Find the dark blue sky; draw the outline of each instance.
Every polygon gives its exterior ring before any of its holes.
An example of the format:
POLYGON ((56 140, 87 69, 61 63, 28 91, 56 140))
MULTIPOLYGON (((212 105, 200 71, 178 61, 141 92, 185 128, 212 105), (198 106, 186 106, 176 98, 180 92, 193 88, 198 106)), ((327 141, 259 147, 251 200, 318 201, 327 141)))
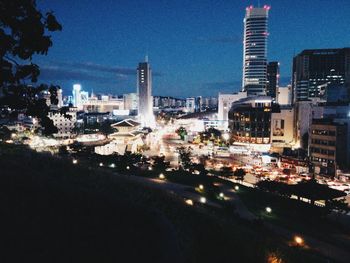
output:
MULTIPOLYGON (((257 7, 258 1, 232 0, 147 0, 36 0, 41 11, 53 10, 63 26, 63 31, 53 35, 54 44, 47 57, 37 57, 36 60, 42 68, 42 81, 59 84, 64 88, 65 94, 70 93, 73 83, 81 83, 84 90, 117 94, 136 91, 136 69, 138 62, 143 61, 145 54, 149 54, 149 59, 154 72, 153 85, 153 94, 183 97, 195 95, 215 96, 220 92, 232 92, 240 89, 242 69, 242 41, 245 7, 251 4, 257 7)), ((260 3, 271 5, 269 24, 268 57, 269 61, 276 60, 281 62, 281 79, 287 84, 291 74, 291 63, 293 55, 304 49, 345 47, 350 45, 350 0, 271 0, 260 3)))

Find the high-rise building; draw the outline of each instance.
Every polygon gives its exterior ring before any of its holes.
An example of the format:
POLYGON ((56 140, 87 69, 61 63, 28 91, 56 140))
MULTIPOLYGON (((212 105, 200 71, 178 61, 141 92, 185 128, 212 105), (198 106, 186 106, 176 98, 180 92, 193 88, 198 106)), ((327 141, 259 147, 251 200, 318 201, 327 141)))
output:
POLYGON ((292 82, 293 88, 293 102, 307 100, 314 98, 326 98, 327 90, 328 87, 345 87, 347 90, 347 97, 350 98, 350 48, 344 48, 340 49, 325 49, 305 50, 293 58, 293 78, 292 82))
POLYGON ((201 112, 202 108, 202 96, 197 96, 195 99, 195 112, 201 112))
POLYGON ((193 97, 188 97, 190 98, 186 98, 186 112, 191 113, 195 112, 195 98, 193 97))
POLYGON ((150 65, 146 56, 146 61, 139 63, 137 70, 137 81, 138 103, 138 115, 142 126, 146 127, 150 127, 154 126, 155 121, 154 119, 153 110, 152 87, 152 75, 150 65))
POLYGON ((244 31, 243 54, 243 74, 242 87, 243 91, 247 91, 248 95, 266 95, 267 69, 267 49, 268 27, 268 15, 270 7, 266 5, 262 8, 255 8, 252 6, 246 8, 246 14, 244 20, 244 31))
POLYGON ((279 76, 280 78, 279 71, 279 63, 277 62, 269 62, 267 66, 267 77, 266 94, 271 97, 275 99, 276 99, 277 91, 279 84, 279 76))
POLYGON ((82 105, 81 96, 81 85, 79 84, 74 84, 73 87, 73 93, 72 91, 73 97, 73 106, 79 108, 77 109, 81 109, 82 105))

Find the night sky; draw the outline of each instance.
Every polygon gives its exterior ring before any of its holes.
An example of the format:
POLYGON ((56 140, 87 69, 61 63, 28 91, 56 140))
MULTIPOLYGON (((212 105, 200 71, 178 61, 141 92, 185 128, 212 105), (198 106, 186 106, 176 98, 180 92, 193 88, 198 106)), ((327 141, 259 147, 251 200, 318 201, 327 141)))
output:
MULTIPOLYGON (((73 83, 81 83, 84 90, 99 93, 121 94, 136 91, 136 68, 138 63, 144 60, 147 53, 154 73, 153 82, 153 94, 182 97, 198 95, 207 96, 217 96, 218 92, 229 92, 238 91, 241 85, 242 65, 243 20, 246 6, 258 6, 258 1, 229 0, 171 0, 58 0, 36 0, 41 11, 53 10, 63 27, 63 31, 53 34, 54 45, 49 51, 48 56, 36 57, 35 61, 40 65, 42 70, 41 81, 62 85, 65 95, 70 95, 73 83)), ((281 76, 282 84, 288 84, 291 74, 291 64, 293 55, 305 49, 320 48, 333 48, 350 46, 350 0, 271 0, 260 3, 271 5, 269 21, 268 61, 278 60, 281 64, 281 76)))

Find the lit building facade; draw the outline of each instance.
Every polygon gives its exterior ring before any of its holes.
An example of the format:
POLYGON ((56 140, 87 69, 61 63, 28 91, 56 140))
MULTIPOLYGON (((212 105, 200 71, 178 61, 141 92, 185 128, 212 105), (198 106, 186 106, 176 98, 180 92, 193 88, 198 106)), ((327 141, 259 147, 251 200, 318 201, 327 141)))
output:
POLYGON ((79 84, 74 84, 73 87, 73 93, 72 91, 73 97, 73 106, 77 108, 79 109, 77 110, 81 110, 82 108, 81 91, 81 85, 79 84))
POLYGON ((70 116, 70 118, 66 117, 58 111, 51 111, 48 113, 48 117, 52 120, 54 125, 58 130, 58 132, 53 136, 63 138, 69 138, 75 135, 74 128, 77 122, 77 108, 69 108, 69 111, 65 114, 70 116))
POLYGON ((146 62, 140 62, 137 71, 137 80, 138 102, 138 115, 142 126, 147 127, 153 127, 155 123, 153 112, 152 86, 152 74, 150 66, 146 58, 146 62))
POLYGON ((246 14, 244 20, 244 31, 243 54, 243 76, 242 85, 243 91, 247 91, 248 95, 266 95, 267 73, 267 49, 268 27, 268 15, 270 7, 265 5, 263 8, 255 8, 252 6, 246 8, 246 14))
POLYGON ((186 112, 191 113, 195 112, 195 98, 191 97, 190 98, 186 98, 186 103, 185 108, 186 106, 186 112))
POLYGON ((237 92, 239 93, 227 94, 222 94, 220 93, 218 97, 218 118, 219 128, 225 131, 228 127, 228 114, 230 110, 233 103, 239 100, 247 97, 247 92, 237 92))
POLYGON ((269 144, 271 141, 270 137, 271 131, 271 113, 276 109, 274 108, 279 106, 273 104, 271 97, 263 96, 256 97, 250 97, 241 100, 233 104, 229 112, 229 128, 235 141, 240 142, 246 143, 261 144, 269 144))
POLYGON ((124 99, 122 98, 118 98, 107 96, 101 96, 100 99, 97 97, 91 97, 89 98, 85 101, 84 102, 82 106, 84 111, 87 112, 97 112, 99 113, 112 112, 115 110, 124 110, 124 99))
POLYGON ((321 98, 326 97, 327 87, 330 86, 346 87, 347 93, 347 98, 349 101, 350 83, 350 48, 345 48, 341 49, 327 49, 305 50, 293 58, 293 77, 292 81, 293 89, 293 101, 307 100, 313 98, 321 98))
POLYGON ((290 106, 281 106, 280 104, 280 108, 271 113, 271 142, 273 150, 277 152, 281 152, 284 147, 292 147, 295 145, 294 134, 294 108, 290 106))
POLYGON ((329 176, 335 176, 337 168, 347 168, 346 165, 348 161, 347 159, 347 133, 348 129, 347 124, 334 123, 331 119, 314 119, 310 128, 309 154, 311 161, 314 165, 315 173, 322 175, 329 176))
POLYGON ((287 85, 289 86, 283 87, 278 86, 277 89, 276 100, 278 104, 283 105, 291 105, 292 103, 292 89, 291 85, 287 85))

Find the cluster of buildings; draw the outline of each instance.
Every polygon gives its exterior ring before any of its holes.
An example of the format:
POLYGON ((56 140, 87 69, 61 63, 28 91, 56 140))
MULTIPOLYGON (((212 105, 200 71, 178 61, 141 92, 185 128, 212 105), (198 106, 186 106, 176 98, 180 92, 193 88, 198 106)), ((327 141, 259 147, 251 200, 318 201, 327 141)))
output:
MULTIPOLYGON (((110 152, 112 148, 130 142, 125 138, 130 138, 138 144, 142 135, 138 131, 145 127, 152 128, 156 125, 155 115, 160 112, 179 112, 190 117, 180 120, 191 127, 201 127, 197 130, 213 127, 225 131, 229 131, 236 144, 246 145, 256 150, 285 153, 287 149, 303 149, 306 153, 303 158, 292 162, 311 163, 316 173, 333 176, 340 170, 350 170, 350 48, 310 49, 302 51, 293 58, 292 72, 290 85, 280 86, 280 64, 276 61, 268 61, 267 52, 269 6, 257 7, 247 6, 244 21, 243 62, 242 85, 240 92, 225 94, 219 94, 218 97, 210 98, 197 97, 179 98, 152 95, 152 72, 147 56, 144 62, 139 63, 137 69, 137 92, 118 96, 93 94, 83 90, 80 84, 73 85, 72 95, 64 98, 61 89, 57 91, 58 105, 52 105, 49 115, 58 129, 56 137, 69 138, 75 134, 75 128, 82 124, 102 123, 108 119, 116 123, 118 130, 128 130, 115 135, 114 145, 97 149, 102 153, 110 152), (68 118, 60 113, 59 109, 64 106, 69 106, 68 118), (194 125, 194 121, 199 125, 194 125)), ((46 99, 48 105, 52 104, 49 92, 45 92, 41 95, 46 99)))
POLYGON ((279 62, 268 62, 267 57, 268 20, 269 6, 259 8, 251 6, 246 9, 244 21, 243 67, 242 88, 240 92, 229 94, 218 94, 218 128, 222 130, 229 130, 236 143, 247 144, 257 149, 263 145, 268 145, 271 152, 283 153, 286 148, 296 149, 303 148, 307 153, 307 158, 316 173, 326 175, 334 176, 338 170, 350 170, 350 48, 305 50, 295 56, 293 60, 291 84, 286 86, 280 86, 279 62))

